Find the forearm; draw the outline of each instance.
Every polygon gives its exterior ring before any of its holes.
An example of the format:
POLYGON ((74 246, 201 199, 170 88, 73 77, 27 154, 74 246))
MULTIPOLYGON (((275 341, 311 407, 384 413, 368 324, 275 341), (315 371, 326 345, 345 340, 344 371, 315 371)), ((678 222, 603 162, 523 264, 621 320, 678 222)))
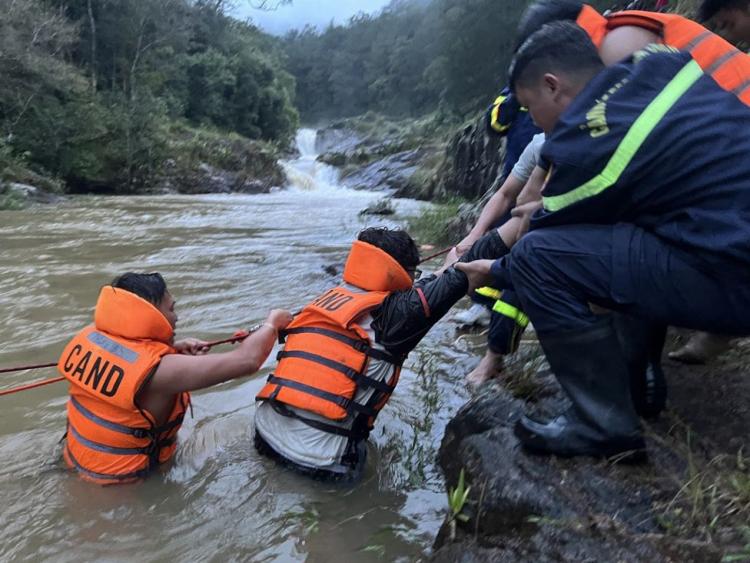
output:
POLYGON ((258 371, 273 348, 277 335, 276 330, 264 324, 261 328, 247 338, 234 350, 230 352, 200 356, 189 356, 177 354, 168 355, 163 358, 150 384, 151 391, 170 394, 201 389, 239 377, 250 375, 258 371))
POLYGON ((508 211, 512 204, 507 193, 499 189, 485 205, 482 210, 479 217, 470 232, 471 238, 478 238, 485 234, 493 225, 497 221, 508 211))
POLYGON ((454 269, 450 268, 440 276, 429 280, 408 291, 398 292, 389 296, 377 310, 373 311, 373 326, 377 342, 382 345, 393 355, 405 355, 414 348, 434 324, 438 322, 450 309, 454 304, 466 294, 468 287, 468 281, 465 274, 454 269))
POLYGON ((471 231, 471 235, 476 239, 486 233, 513 205, 518 195, 524 186, 524 182, 512 174, 510 174, 498 190, 485 205, 474 227, 471 231))

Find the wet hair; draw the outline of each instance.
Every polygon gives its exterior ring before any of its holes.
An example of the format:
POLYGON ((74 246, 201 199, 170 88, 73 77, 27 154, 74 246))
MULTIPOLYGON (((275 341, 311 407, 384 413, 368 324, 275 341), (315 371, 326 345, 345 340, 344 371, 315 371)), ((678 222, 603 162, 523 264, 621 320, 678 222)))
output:
POLYGON ((586 81, 605 67, 595 46, 586 32, 573 22, 556 22, 545 25, 529 37, 519 49, 511 65, 509 81, 511 90, 515 93, 518 87, 526 87, 537 82, 545 73, 553 72, 566 74, 586 81))
POLYGON ((408 233, 402 230, 393 229, 389 229, 382 227, 374 227, 362 230, 358 236, 358 240, 362 241, 382 249, 392 257, 408 272, 414 271, 418 265, 420 260, 419 251, 414 241, 408 233))
POLYGON ((700 21, 705 21, 710 19, 716 15, 720 10, 731 10, 738 9, 746 11, 750 8, 750 0, 703 0, 698 11, 698 17, 700 21))
POLYGON ((143 274, 128 272, 114 279, 110 286, 131 292, 151 303, 158 306, 166 294, 167 288, 164 278, 158 273, 143 274))
POLYGON ((532 34, 541 29, 544 25, 558 21, 576 21, 584 4, 583 2, 575 0, 539 0, 527 8, 523 14, 520 20, 517 31, 515 52, 521 47, 521 46, 532 34))

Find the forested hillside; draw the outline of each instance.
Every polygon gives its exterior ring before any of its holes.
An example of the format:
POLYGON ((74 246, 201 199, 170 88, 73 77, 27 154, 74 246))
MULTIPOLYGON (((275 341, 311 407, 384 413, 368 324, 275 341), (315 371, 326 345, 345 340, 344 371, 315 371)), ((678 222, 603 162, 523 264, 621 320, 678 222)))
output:
MULTIPOLYGON (((437 110, 463 116, 489 104, 504 82, 514 45, 515 30, 520 17, 529 2, 514 0, 395 0, 378 16, 361 15, 352 19, 347 26, 330 26, 321 33, 310 27, 285 37, 284 46, 289 58, 288 67, 297 80, 297 104, 303 120, 314 122, 325 118, 351 116, 373 111, 393 116, 420 115, 437 110)), ((590 2, 601 8, 611 7, 612 2, 590 2)))
POLYGON ((229 18, 224 0, 0 0, 0 126, 0 163, 5 179, 21 179, 30 174, 51 175, 65 181, 70 189, 83 190, 134 191, 150 184, 165 158, 174 156, 167 150, 174 140, 198 135, 190 127, 203 126, 240 134, 246 138, 286 143, 297 126, 297 114, 293 106, 294 78, 282 68, 282 56, 273 39, 250 25, 229 18))

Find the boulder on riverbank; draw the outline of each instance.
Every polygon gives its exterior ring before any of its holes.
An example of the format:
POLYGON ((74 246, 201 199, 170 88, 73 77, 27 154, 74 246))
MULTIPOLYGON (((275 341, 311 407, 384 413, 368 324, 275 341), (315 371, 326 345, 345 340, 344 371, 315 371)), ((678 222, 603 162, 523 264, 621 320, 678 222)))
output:
POLYGON ((227 193, 234 192, 254 194, 267 193, 273 188, 284 184, 284 174, 277 161, 279 154, 274 148, 265 143, 248 139, 238 135, 193 128, 186 126, 176 126, 171 133, 169 149, 171 156, 163 164, 155 189, 161 192, 175 192, 192 194, 203 193, 227 193))
POLYGON ((750 556, 750 538, 743 537, 750 513, 750 442, 747 431, 750 426, 750 375, 746 372, 750 354, 750 341, 745 341, 714 365, 707 367, 665 365, 670 386, 670 407, 657 422, 645 425, 649 460, 645 464, 629 465, 612 460, 564 459, 526 454, 511 431, 520 413, 531 408, 550 413, 563 407, 563 397, 550 373, 544 370, 527 402, 516 398, 509 389, 497 383, 487 383, 473 400, 466 404, 447 426, 439 454, 448 489, 455 487, 462 469, 471 491, 463 512, 469 519, 452 539, 447 523, 437 538, 431 561, 693 561, 718 562, 727 554, 750 556))
POLYGON ((339 121, 319 130, 315 147, 321 152, 318 160, 340 169, 342 183, 354 189, 382 190, 391 192, 393 196, 429 200, 436 198, 436 170, 443 157, 447 129, 436 121, 435 116, 391 122, 384 117, 368 114, 359 117, 339 121))

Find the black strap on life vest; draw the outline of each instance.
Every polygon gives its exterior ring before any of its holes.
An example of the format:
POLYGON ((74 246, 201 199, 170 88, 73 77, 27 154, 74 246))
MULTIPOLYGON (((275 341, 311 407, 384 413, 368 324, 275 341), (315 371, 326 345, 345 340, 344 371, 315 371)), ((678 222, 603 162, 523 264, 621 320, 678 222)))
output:
MULTIPOLYGON (((312 395, 335 404, 345 410, 350 414, 365 414, 369 416, 376 416, 377 412, 371 408, 340 396, 296 381, 277 377, 272 373, 268 378, 268 383, 275 384, 281 387, 287 387, 305 393, 312 395)), ((278 394, 278 387, 273 398, 278 394)))
POLYGON ((375 359, 388 362, 396 365, 400 365, 399 360, 386 351, 373 348, 368 343, 363 340, 354 338, 344 335, 332 330, 318 327, 302 327, 298 328, 288 329, 280 331, 280 343, 284 343, 287 335, 298 334, 314 334, 321 335, 348 344, 357 351, 375 359))
POLYGON ((311 427, 321 431, 341 436, 353 440, 360 440, 368 436, 357 430, 353 427, 349 429, 302 416, 281 402, 271 399, 267 400, 275 412, 283 416, 299 420, 311 427))
POLYGON ((394 391, 394 387, 390 386, 383 382, 370 377, 361 372, 355 370, 346 365, 313 353, 301 351, 280 351, 277 355, 277 361, 286 358, 296 358, 305 360, 320 364, 343 374, 348 378, 355 382, 360 387, 366 387, 373 388, 381 392, 390 394, 394 391))
POLYGON ((140 439, 145 438, 152 438, 153 440, 154 435, 152 430, 148 428, 136 428, 118 424, 103 418, 86 409, 73 395, 70 398, 71 403, 80 414, 91 421, 109 430, 133 436, 140 439))
POLYGON ((153 441, 150 446, 144 447, 137 447, 127 448, 111 446, 97 442, 84 437, 78 432, 74 425, 70 424, 68 426, 68 430, 70 434, 75 437, 76 441, 93 450, 105 453, 119 455, 150 455, 153 448, 153 441))
MULTIPOLYGON (((124 455, 137 455, 142 454, 148 456, 148 465, 142 470, 143 475, 128 474, 123 476, 113 478, 126 479, 143 476, 159 464, 160 449, 173 445, 176 441, 176 436, 158 438, 164 434, 168 433, 181 425, 184 419, 184 412, 174 419, 158 427, 146 428, 135 428, 112 422, 97 415, 82 405, 75 397, 71 396, 70 401, 74 408, 83 416, 96 424, 113 431, 133 436, 139 439, 150 439, 149 446, 134 448, 118 448, 90 440, 81 435, 71 423, 68 427, 78 441, 88 448, 105 453, 124 455)), ((99 474, 83 469, 73 457, 68 447, 68 452, 76 468, 89 475, 99 478, 111 478, 103 474, 99 474)))
POLYGON ((95 472, 83 467, 73 455, 68 446, 66 444, 66 450, 68 457, 76 469, 80 472, 96 479, 118 481, 127 480, 146 477, 151 472, 152 468, 148 465, 146 468, 123 474, 107 474, 95 472))

